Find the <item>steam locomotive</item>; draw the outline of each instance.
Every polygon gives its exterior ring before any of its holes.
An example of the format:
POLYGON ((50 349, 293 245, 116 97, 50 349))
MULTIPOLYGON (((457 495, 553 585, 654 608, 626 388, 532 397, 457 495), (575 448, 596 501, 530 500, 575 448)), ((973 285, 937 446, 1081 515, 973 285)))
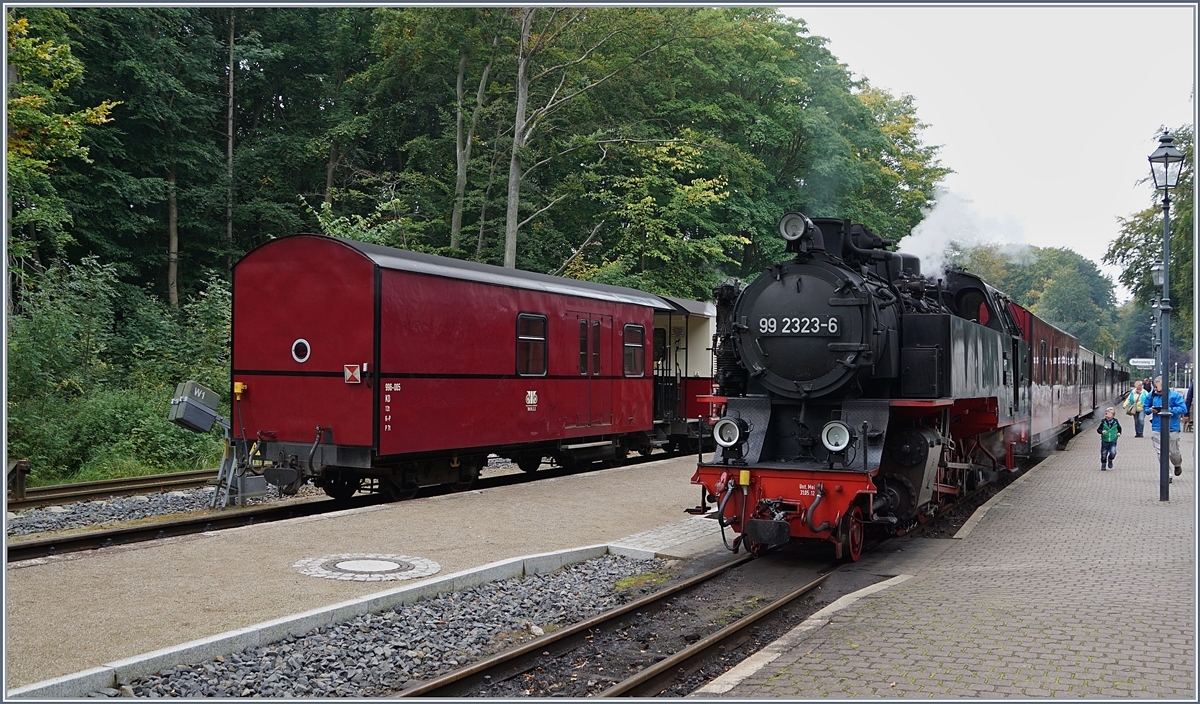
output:
POLYGON ((691 482, 703 488, 701 512, 717 501, 719 522, 737 534, 730 549, 745 547, 753 553, 793 541, 830 542, 838 559, 859 560, 868 525, 900 535, 964 495, 1014 469, 1017 459, 1077 431, 1079 420, 1121 393, 1129 373, 1113 360, 1083 348, 1075 338, 1041 320, 972 273, 955 269, 936 279, 922 275, 918 257, 885 249, 891 244, 861 224, 789 213, 778 224, 792 258, 773 265, 746 287, 725 283, 714 290, 717 309, 714 392, 708 399, 718 411, 712 432, 718 448, 710 461, 701 460, 691 482))

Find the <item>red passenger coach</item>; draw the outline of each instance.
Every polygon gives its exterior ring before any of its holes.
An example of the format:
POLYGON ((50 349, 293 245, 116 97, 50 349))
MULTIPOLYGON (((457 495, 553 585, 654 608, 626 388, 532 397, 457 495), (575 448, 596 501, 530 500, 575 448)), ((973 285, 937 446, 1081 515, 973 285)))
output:
POLYGON ((247 458, 262 467, 268 481, 291 493, 310 477, 330 495, 344 498, 361 489, 376 489, 399 499, 426 484, 471 485, 491 452, 514 459, 525 471, 535 471, 545 455, 564 465, 621 457, 631 449, 649 453, 654 429, 651 336, 655 311, 671 310, 663 299, 636 290, 542 275, 317 235, 296 235, 270 241, 247 254, 234 268, 233 335, 233 431, 247 458))

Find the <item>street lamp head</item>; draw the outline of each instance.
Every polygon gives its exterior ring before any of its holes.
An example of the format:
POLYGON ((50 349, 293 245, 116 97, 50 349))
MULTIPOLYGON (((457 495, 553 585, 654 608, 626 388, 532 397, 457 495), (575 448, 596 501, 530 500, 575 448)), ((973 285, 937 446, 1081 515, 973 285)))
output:
POLYGON ((1157 262, 1151 267, 1152 279, 1155 286, 1162 286, 1164 277, 1164 268, 1161 262, 1157 262))
POLYGON ((1160 139, 1160 146, 1148 158, 1151 165, 1151 171, 1156 189, 1165 191, 1175 188, 1178 184, 1184 158, 1183 154, 1173 145, 1174 139, 1169 132, 1164 132, 1160 139))

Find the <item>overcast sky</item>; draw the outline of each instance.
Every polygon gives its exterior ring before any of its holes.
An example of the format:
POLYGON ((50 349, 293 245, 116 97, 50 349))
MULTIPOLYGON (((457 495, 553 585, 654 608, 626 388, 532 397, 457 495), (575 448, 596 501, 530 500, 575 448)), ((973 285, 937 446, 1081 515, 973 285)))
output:
MULTIPOLYGON (((1115 280, 1118 270, 1099 261, 1117 232, 1117 219, 1151 205, 1151 186, 1136 183, 1149 173, 1147 157, 1157 146, 1157 128, 1193 124, 1196 45, 1194 8, 1181 6, 958 7, 870 6, 783 6, 780 11, 805 20, 811 34, 829 38, 828 48, 856 76, 897 95, 913 95, 919 118, 929 125, 924 134, 926 144, 941 145, 941 162, 956 172, 944 181, 955 204, 977 223, 986 240, 1070 248, 1092 260, 1115 280)), ((1118 283, 1118 300, 1128 296, 1118 283)))

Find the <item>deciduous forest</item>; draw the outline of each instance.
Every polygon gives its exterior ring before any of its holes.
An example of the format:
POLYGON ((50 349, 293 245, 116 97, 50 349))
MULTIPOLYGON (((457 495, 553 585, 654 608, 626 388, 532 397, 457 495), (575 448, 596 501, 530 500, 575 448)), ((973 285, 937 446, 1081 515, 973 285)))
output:
MULTIPOLYGON (((766 8, 98 8, 33 8, 9 10, 7 315, 9 456, 31 458, 34 484, 216 465, 220 438, 189 434, 165 422, 174 384, 189 377, 222 392, 228 388, 229 268, 243 253, 271 238, 310 231, 700 300, 727 277, 748 280, 783 253, 775 223, 787 210, 854 219, 893 241, 907 235, 934 203, 935 188, 951 170, 924 139, 915 101, 856 79, 803 23, 766 8)), ((960 261, 1099 350, 1133 354, 1138 313, 1115 309, 1112 284, 1089 262, 1069 251, 1035 248, 1021 261, 984 249, 958 252, 960 261)), ((1142 311, 1147 303, 1154 207, 1123 222, 1109 259, 1124 266, 1142 311)), ((1176 206, 1179 262, 1176 330, 1191 329, 1191 138, 1186 188, 1176 206)))

